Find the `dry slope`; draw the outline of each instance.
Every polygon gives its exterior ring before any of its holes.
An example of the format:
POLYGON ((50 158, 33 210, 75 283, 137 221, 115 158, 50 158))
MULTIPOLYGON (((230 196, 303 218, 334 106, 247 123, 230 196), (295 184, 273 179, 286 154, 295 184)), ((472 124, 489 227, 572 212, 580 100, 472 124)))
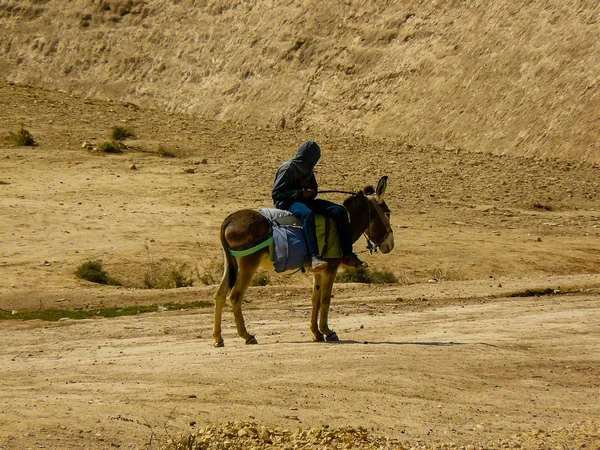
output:
POLYGON ((113 98, 180 111, 274 127, 294 127, 395 137, 409 142, 522 155, 557 156, 598 160, 600 119, 599 83, 600 49, 598 45, 600 8, 595 0, 566 3, 559 0, 522 2, 517 0, 483 1, 391 1, 339 2, 312 0, 303 2, 218 0, 143 1, 131 0, 73 0, 0 0, 0 73, 9 81, 60 88, 86 95, 113 98))

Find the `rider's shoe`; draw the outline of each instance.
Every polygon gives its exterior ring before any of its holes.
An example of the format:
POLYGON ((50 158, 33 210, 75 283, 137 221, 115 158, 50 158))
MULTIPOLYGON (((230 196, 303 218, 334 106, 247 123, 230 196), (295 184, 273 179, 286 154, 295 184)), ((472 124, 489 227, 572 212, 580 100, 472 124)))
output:
POLYGON ((345 266, 352 267, 358 269, 365 269, 368 267, 368 263, 362 261, 358 258, 356 254, 352 253, 351 254, 345 255, 342 259, 342 264, 347 265, 345 266))
POLYGON ((319 256, 314 256, 312 258, 310 267, 311 271, 321 271, 327 268, 328 264, 328 263, 319 256))

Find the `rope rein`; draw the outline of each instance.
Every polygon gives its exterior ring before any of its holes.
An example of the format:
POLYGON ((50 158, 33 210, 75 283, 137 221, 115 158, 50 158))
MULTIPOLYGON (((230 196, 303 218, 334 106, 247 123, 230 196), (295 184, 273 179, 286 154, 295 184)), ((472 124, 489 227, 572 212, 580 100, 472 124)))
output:
POLYGON ((335 193, 345 194, 355 196, 364 196, 364 194, 362 191, 354 192, 339 190, 320 190, 319 189, 318 194, 335 193))

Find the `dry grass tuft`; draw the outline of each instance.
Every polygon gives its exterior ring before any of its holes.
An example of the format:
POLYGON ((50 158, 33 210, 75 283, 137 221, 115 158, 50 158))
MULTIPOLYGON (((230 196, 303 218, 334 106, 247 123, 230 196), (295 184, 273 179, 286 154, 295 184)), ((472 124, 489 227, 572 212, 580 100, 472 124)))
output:
POLYGON ((118 126, 114 126, 111 133, 111 138, 115 141, 119 142, 125 139, 135 137, 135 133, 131 130, 130 129, 118 126))
POLYGON ((112 141, 105 141, 98 145, 97 150, 104 153, 114 154, 123 153, 122 145, 120 142, 111 140, 112 141))
POLYGON ((169 158, 173 158, 177 157, 176 153, 168 148, 163 144, 159 144, 157 152, 159 156, 169 158))
POLYGON ((87 261, 78 266, 74 273, 78 278, 95 283, 110 285, 120 285, 121 283, 116 279, 112 277, 104 270, 102 261, 98 260, 93 261, 87 261))
POLYGON ((336 282, 349 283, 383 284, 394 283, 398 283, 398 278, 391 270, 385 269, 381 270, 373 268, 369 268, 362 270, 355 269, 355 268, 348 267, 336 276, 336 282))
POLYGON ((21 124, 21 129, 17 132, 9 132, 8 138, 11 143, 16 146, 33 146, 37 145, 35 140, 33 136, 30 131, 26 129, 21 124))

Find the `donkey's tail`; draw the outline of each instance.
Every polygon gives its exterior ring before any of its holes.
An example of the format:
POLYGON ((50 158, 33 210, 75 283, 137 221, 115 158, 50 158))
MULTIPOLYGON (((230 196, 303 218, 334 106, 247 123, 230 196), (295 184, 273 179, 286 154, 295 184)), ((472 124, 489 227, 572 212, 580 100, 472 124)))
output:
POLYGON ((224 255, 224 272, 220 284, 216 293, 215 292, 215 297, 224 296, 232 289, 236 282, 238 269, 236 258, 231 255, 230 251, 230 247, 225 237, 225 230, 229 221, 226 221, 221 225, 220 238, 224 255))

